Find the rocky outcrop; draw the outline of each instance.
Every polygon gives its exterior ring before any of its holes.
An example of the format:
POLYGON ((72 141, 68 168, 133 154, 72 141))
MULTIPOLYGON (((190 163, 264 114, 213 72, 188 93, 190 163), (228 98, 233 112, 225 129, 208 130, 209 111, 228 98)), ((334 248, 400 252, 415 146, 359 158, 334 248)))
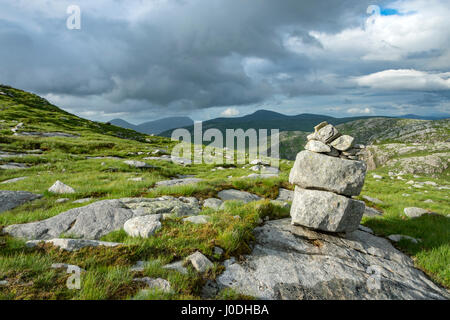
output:
POLYGON ((200 211, 199 204, 191 199, 187 198, 177 198, 166 196, 158 198, 125 198, 117 200, 104 200, 95 202, 86 206, 72 209, 45 220, 30 223, 11 225, 4 228, 4 232, 13 236, 28 239, 50 239, 59 237, 62 234, 72 235, 76 238, 91 239, 97 239, 113 231, 122 229, 127 221, 135 217, 155 214, 180 216, 197 215, 200 211))
POLYGON ((23 191, 10 191, 0 190, 0 213, 13 209, 27 202, 32 201, 38 199, 42 197, 42 195, 23 191))
POLYGON ((41 240, 31 240, 26 242, 26 246, 30 248, 35 247, 41 243, 50 244, 63 250, 70 251, 76 251, 86 247, 115 247, 123 244, 120 243, 110 242, 99 241, 95 240, 77 239, 60 239, 57 238, 43 241, 41 240))
POLYGON ((247 192, 234 189, 229 189, 227 190, 219 191, 218 196, 222 201, 233 200, 237 201, 241 201, 245 203, 249 203, 249 202, 261 200, 262 198, 254 194, 247 192))
POLYGON ((163 226, 160 221, 161 215, 157 214, 153 215, 139 216, 126 221, 124 225, 124 231, 132 237, 138 237, 147 238, 151 236, 158 230, 163 226))
POLYGON ((396 249, 385 239, 377 237, 365 231, 357 230, 345 237, 317 232, 298 226, 293 226, 288 218, 269 222, 255 229, 256 242, 251 254, 243 257, 242 261, 237 262, 233 259, 226 261, 226 271, 216 279, 220 288, 229 287, 242 294, 253 296, 260 299, 431 299, 449 299, 450 295, 446 290, 436 285, 421 271, 415 268, 411 259, 396 249))

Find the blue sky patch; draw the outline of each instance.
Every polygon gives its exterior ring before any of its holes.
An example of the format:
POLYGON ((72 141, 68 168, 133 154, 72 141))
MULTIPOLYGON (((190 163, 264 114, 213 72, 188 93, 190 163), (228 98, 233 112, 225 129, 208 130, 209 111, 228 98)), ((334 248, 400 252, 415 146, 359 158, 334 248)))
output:
POLYGON ((399 11, 397 9, 387 8, 381 8, 380 13, 380 15, 385 16, 396 15, 400 15, 399 11))

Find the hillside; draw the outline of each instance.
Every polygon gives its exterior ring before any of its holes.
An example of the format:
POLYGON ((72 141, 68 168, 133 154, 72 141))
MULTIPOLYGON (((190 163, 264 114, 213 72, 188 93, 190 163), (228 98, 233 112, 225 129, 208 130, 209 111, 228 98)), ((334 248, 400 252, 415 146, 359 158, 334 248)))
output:
MULTIPOLYGON (((281 160, 279 169, 263 163, 251 165, 192 164, 190 159, 178 158, 171 162, 169 155, 176 143, 167 138, 147 135, 114 126, 86 120, 67 113, 38 96, 2 85, 0 94, 0 299, 201 299, 249 299, 253 298, 229 287, 218 286, 218 279, 255 249, 255 241, 271 241, 276 248, 277 239, 285 239, 282 250, 290 247, 284 233, 280 238, 277 229, 289 215, 293 186, 287 182, 293 161, 281 160), (66 287, 68 265, 82 268, 80 289, 74 291, 66 287), (130 219, 145 219, 149 228, 136 235, 137 225, 126 225, 130 219), (275 232, 268 240, 266 231, 275 232)), ((372 228, 374 235, 359 232, 372 240, 369 244, 384 243, 384 248, 365 247, 368 252, 363 253, 362 247, 336 237, 330 242, 319 240, 313 235, 302 235, 300 244, 308 248, 307 260, 337 254, 350 274, 359 274, 363 280, 367 275, 349 264, 349 252, 368 261, 401 265, 401 270, 411 270, 420 276, 421 286, 430 277, 438 286, 450 287, 450 269, 448 171, 432 174, 407 173, 381 166, 367 174, 362 192, 358 199, 364 200, 369 213, 363 218, 361 227, 372 228), (415 219, 405 216, 404 209, 408 207, 419 207, 431 212, 415 219), (393 234, 407 235, 419 240, 415 242, 403 239, 398 242, 384 239, 393 234), (389 250, 389 258, 385 258, 385 248, 389 250)), ((398 129, 382 120, 371 135, 357 129, 362 125, 344 124, 359 137, 387 144, 394 143, 398 129)), ((448 141, 448 121, 441 121, 437 127, 427 125, 427 133, 421 145, 438 147, 437 140, 448 141)), ((339 284, 350 297, 357 290, 352 290, 345 284, 324 281, 322 291, 330 292, 339 284)), ((421 292, 417 280, 401 274, 409 292, 421 292)), ((299 141, 292 144, 292 152, 300 151, 304 144, 299 141)), ((400 131, 402 139, 412 139, 412 132, 400 131)), ((404 287, 391 284, 401 296, 404 287)), ((425 296, 434 296, 431 288, 425 296)))
MULTIPOLYGON (((388 118, 373 118, 357 120, 337 125, 340 132, 354 136, 357 142, 367 145, 383 145, 389 143, 397 143, 400 150, 402 146, 413 144, 421 144, 424 146, 415 148, 431 151, 429 152, 444 150, 449 147, 439 146, 442 144, 448 144, 450 137, 450 119, 436 120, 421 120, 388 118)), ((280 135, 280 153, 282 158, 289 159, 294 159, 299 147, 305 145, 308 132, 297 131, 293 132, 282 132, 280 135)))
POLYGON ((120 119, 115 119, 110 121, 111 124, 124 128, 131 129, 141 133, 158 135, 165 131, 177 128, 189 126, 193 125, 193 120, 188 117, 170 117, 152 121, 146 122, 138 125, 134 125, 124 120, 120 119))

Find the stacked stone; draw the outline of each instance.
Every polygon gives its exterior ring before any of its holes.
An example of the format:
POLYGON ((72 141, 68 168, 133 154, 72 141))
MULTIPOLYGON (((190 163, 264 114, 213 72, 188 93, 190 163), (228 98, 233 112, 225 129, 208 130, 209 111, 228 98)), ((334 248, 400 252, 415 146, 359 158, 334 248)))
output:
POLYGON ((290 173, 289 182, 295 185, 294 199, 291 209, 292 224, 299 225, 318 230, 330 232, 351 232, 358 229, 364 212, 365 206, 364 202, 353 199, 352 197, 359 195, 363 186, 367 167, 365 163, 356 159, 361 146, 354 145, 354 138, 347 135, 341 135, 335 127, 330 124, 324 122, 315 127, 315 132, 308 136, 308 142, 304 150, 297 154, 295 163, 290 173))

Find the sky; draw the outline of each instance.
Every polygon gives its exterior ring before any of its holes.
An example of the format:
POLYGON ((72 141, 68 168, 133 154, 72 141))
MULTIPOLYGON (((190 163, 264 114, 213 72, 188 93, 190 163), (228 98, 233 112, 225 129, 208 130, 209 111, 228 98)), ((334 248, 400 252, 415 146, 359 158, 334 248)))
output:
POLYGON ((0 83, 36 93, 65 110, 90 120, 105 121, 120 118, 136 124, 169 116, 188 116, 195 120, 242 116, 263 108, 286 114, 315 113, 341 117, 367 115, 397 116, 406 114, 431 115, 450 114, 450 0, 373 1, 357 0, 326 1, 282 0, 82 0, 0 0, 0 83), (68 10, 73 4, 80 9, 79 21, 75 11, 68 10))

